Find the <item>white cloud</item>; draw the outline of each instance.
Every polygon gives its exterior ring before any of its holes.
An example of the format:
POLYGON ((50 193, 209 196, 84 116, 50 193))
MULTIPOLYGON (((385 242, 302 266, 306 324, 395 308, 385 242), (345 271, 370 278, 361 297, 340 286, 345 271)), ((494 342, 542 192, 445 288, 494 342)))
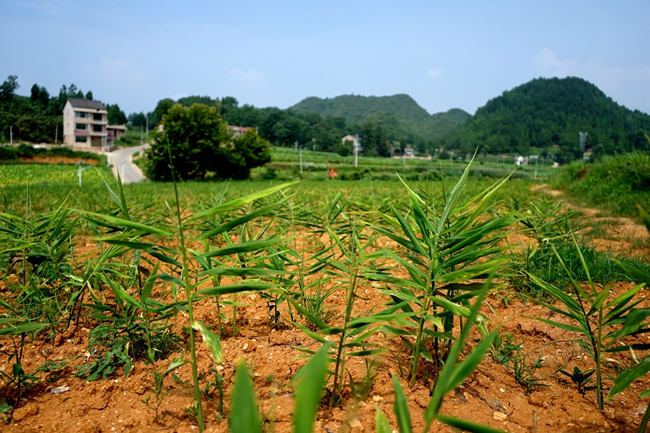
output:
POLYGON ((441 68, 435 68, 433 69, 428 69, 426 73, 428 79, 436 79, 442 77, 445 71, 441 68))
POLYGON ((247 71, 238 68, 234 68, 229 71, 229 80, 228 84, 224 89, 226 95, 237 97, 240 103, 248 103, 258 107, 267 106, 273 103, 274 97, 269 80, 265 77, 263 73, 256 68, 252 68, 247 71))
POLYGON ((268 81, 261 72, 254 68, 253 68, 246 72, 238 68, 234 68, 230 70, 230 80, 232 84, 243 87, 248 88, 255 87, 260 88, 258 87, 268 88, 269 86, 268 81))
POLYGON ((549 48, 544 48, 533 57, 538 70, 544 75, 561 77, 572 76, 577 76, 582 77, 597 84, 599 87, 612 89, 619 88, 626 74, 622 67, 607 66, 604 56, 598 56, 581 63, 577 60, 572 58, 561 60, 549 48))
POLYGON ((565 77, 569 75, 574 75, 579 65, 578 61, 570 58, 563 61, 559 60, 553 51, 547 48, 542 48, 533 58, 533 59, 537 68, 542 74, 547 75, 560 77, 565 77))
POLYGON ((537 70, 542 76, 563 78, 569 76, 575 76, 583 78, 599 87, 603 92, 621 104, 634 107, 647 107, 647 101, 650 96, 650 68, 646 67, 624 66, 612 66, 604 56, 597 56, 585 61, 569 58, 562 60, 552 51, 547 48, 543 48, 532 58, 537 70))
POLYGON ((98 65, 87 64, 72 72, 81 79, 74 81, 83 88, 101 89, 101 93, 95 90, 94 97, 108 103, 120 102, 120 107, 125 110, 130 107, 141 106, 145 99, 149 104, 152 92, 161 95, 158 88, 158 81, 155 77, 140 69, 130 60, 123 58, 115 58, 103 57, 98 65))
POLYGON ((95 66, 91 65, 84 65, 79 71, 88 81, 100 83, 107 88, 112 90, 119 89, 126 90, 137 89, 141 86, 151 83, 154 79, 153 77, 136 67, 130 60, 122 58, 112 58, 104 57, 99 65, 95 66))

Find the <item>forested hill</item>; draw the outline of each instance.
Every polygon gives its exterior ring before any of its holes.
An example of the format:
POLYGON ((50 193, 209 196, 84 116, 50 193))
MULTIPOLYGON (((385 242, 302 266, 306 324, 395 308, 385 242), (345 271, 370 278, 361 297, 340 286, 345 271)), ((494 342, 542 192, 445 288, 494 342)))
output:
POLYGON ((333 98, 327 98, 309 97, 288 109, 300 114, 315 113, 323 117, 343 117, 348 123, 355 124, 370 122, 378 124, 385 128, 395 128, 421 137, 426 140, 432 140, 442 137, 467 118, 469 114, 460 109, 453 109, 445 113, 430 114, 416 103, 409 95, 403 94, 398 95, 377 97, 372 96, 344 95, 333 98))
POLYGON ((443 141, 447 148, 470 152, 478 147, 480 152, 535 154, 555 153, 561 163, 583 156, 578 132, 588 133, 585 148, 597 155, 627 152, 637 149, 646 150, 650 147, 644 133, 650 132, 650 116, 639 111, 632 111, 616 103, 594 85, 580 78, 569 77, 565 78, 536 79, 504 93, 477 110, 476 114, 445 137, 443 141))

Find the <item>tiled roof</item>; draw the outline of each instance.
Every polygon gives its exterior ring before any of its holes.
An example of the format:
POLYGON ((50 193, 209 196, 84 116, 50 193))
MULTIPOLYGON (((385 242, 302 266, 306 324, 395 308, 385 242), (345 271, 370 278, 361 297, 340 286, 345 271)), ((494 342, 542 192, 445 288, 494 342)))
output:
POLYGON ((90 109, 105 110, 104 104, 100 101, 72 98, 67 99, 73 107, 80 108, 90 109))

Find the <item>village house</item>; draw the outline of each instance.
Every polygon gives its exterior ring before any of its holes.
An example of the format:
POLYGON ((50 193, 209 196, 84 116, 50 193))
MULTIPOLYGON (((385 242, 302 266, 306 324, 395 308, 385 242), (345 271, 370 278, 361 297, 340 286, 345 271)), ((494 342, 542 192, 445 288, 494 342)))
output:
POLYGON ((342 143, 346 144, 344 143, 347 141, 351 142, 353 147, 353 151, 355 148, 360 152, 364 151, 362 150, 361 141, 358 135, 348 135, 342 138, 342 143))
POLYGON ((227 128, 231 133, 233 138, 235 138, 243 135, 247 129, 250 129, 248 127, 244 127, 238 126, 228 125, 227 128))
POLYGON ((115 141, 125 137, 126 133, 126 129, 127 129, 125 125, 107 125, 106 130, 107 128, 107 144, 109 148, 113 146, 115 141))
POLYGON ((98 101, 74 98, 70 98, 66 103, 63 112, 63 140, 64 144, 77 148, 101 150, 106 144, 108 120, 107 119, 107 111, 102 102, 98 101))

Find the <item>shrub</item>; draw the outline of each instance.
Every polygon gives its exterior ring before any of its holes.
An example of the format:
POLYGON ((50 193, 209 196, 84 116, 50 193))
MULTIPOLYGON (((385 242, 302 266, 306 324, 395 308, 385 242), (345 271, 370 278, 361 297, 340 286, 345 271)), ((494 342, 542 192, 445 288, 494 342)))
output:
POLYGON ((13 161, 18 159, 18 153, 16 148, 11 146, 0 146, 0 161, 13 161))

